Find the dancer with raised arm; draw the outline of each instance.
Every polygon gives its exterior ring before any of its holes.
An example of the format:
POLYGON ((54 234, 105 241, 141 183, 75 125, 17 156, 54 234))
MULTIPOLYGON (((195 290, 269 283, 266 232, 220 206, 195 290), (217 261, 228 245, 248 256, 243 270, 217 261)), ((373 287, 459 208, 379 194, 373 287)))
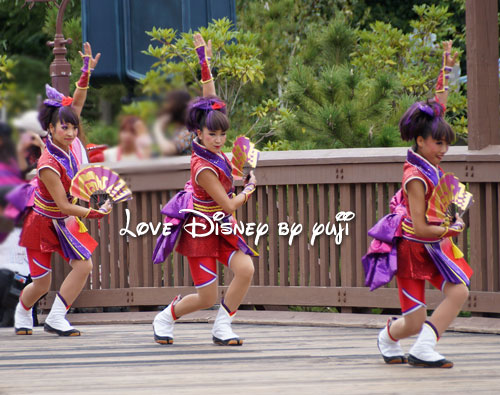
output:
POLYGON ((172 344, 174 324, 178 318, 193 312, 213 306, 217 299, 217 260, 232 270, 234 277, 222 301, 212 330, 213 342, 220 345, 241 345, 244 341, 232 331, 231 322, 251 283, 254 271, 253 263, 251 257, 257 255, 245 242, 239 234, 226 235, 213 233, 206 237, 194 237, 192 230, 198 226, 208 225, 209 221, 213 220, 219 224, 232 224, 235 220, 232 214, 240 207, 246 203, 256 187, 256 179, 252 172, 242 192, 234 197, 234 190, 231 163, 221 150, 225 143, 229 122, 226 113, 226 104, 216 96, 215 85, 210 71, 211 41, 207 45, 200 34, 195 34, 194 41, 202 71, 203 97, 196 98, 189 106, 187 123, 188 129, 197 136, 192 144, 191 169, 191 178, 184 190, 171 200, 162 211, 169 215, 179 217, 179 209, 189 208, 197 212, 183 217, 183 228, 167 237, 159 239, 155 251, 155 263, 162 262, 173 247, 173 243, 179 238, 176 251, 188 258, 191 273, 197 293, 182 297, 178 296, 161 312, 155 318, 153 324, 155 342, 162 344, 172 344))

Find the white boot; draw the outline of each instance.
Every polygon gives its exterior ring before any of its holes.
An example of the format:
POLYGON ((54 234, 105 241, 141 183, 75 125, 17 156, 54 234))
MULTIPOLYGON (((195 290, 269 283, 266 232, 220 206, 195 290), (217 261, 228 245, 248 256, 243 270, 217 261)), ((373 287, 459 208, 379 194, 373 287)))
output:
POLYGON ((70 323, 66 319, 66 315, 68 308, 64 300, 61 295, 57 293, 52 307, 49 314, 46 318, 44 326, 44 330, 50 333, 54 333, 60 336, 80 336, 80 332, 72 327, 70 323))
MULTIPOLYGON (((388 364, 400 364, 408 362, 406 358, 398 340, 393 339, 390 334, 391 319, 389 319, 384 329, 379 333, 378 338, 377 344, 380 351, 384 360, 388 364)), ((395 318, 392 319, 395 320, 395 318)))
POLYGON ((32 308, 26 310, 20 300, 17 305, 15 310, 14 321, 14 326, 16 335, 32 335, 33 325, 33 321, 32 308))
POLYGON ((154 338, 155 342, 162 344, 173 344, 173 337, 174 323, 178 318, 175 314, 174 307, 181 299, 181 295, 177 295, 174 299, 164 310, 157 314, 153 322, 154 338))
POLYGON ((235 314, 231 314, 227 308, 222 301, 212 329, 213 341, 216 344, 221 345, 225 345, 238 346, 243 344, 243 340, 237 335, 232 331, 231 324, 235 314))
POLYGON ((426 321, 422 327, 422 329, 415 343, 410 350, 408 361, 412 366, 427 367, 434 367, 449 368, 453 367, 453 363, 445 359, 445 357, 441 355, 434 350, 438 339, 437 331, 431 322, 426 321))

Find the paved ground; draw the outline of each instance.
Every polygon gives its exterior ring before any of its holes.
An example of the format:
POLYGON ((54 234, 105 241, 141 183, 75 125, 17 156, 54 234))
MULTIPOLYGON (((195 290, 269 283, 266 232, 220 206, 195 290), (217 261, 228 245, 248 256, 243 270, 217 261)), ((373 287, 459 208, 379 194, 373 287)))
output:
MULTIPOLYGON (((437 349, 456 363, 453 369, 422 369, 405 366, 389 366, 383 363, 376 347, 377 329, 357 327, 342 327, 293 325, 291 320, 287 325, 235 324, 235 331, 246 340, 242 347, 229 348, 212 345, 210 332, 214 311, 209 311, 193 317, 201 322, 179 323, 176 327, 175 345, 162 347, 152 341, 151 324, 112 324, 90 325, 79 325, 84 335, 79 338, 61 338, 45 333, 37 327, 33 336, 27 337, 15 336, 11 328, 0 328, 0 394, 133 394, 189 394, 193 393, 224 394, 299 394, 324 393, 331 394, 454 393, 500 393, 500 336, 493 334, 446 332, 437 349)), ((306 321, 307 314, 291 314, 300 318, 295 322, 306 321)), ((405 350, 409 349, 413 339, 402 342, 405 350)))

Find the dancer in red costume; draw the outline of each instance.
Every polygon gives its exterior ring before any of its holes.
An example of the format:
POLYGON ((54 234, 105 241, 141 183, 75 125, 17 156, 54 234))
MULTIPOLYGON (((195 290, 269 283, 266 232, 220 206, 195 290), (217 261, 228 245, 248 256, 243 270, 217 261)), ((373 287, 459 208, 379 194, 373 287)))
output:
POLYGON ((451 238, 461 233, 465 227, 464 223, 458 215, 453 223, 429 223, 426 219, 426 211, 433 191, 444 173, 439 165, 455 135, 443 117, 447 100, 446 76, 455 62, 457 54, 451 57, 452 43, 449 41, 444 43, 443 65, 436 88, 436 99, 423 102, 417 102, 409 108, 399 123, 402 138, 408 141, 415 140, 415 147, 409 150, 403 172, 401 205, 405 213, 402 218, 402 237, 397 246, 397 281, 403 317, 389 321, 387 325, 379 334, 378 345, 385 362, 391 364, 405 363, 407 360, 399 344, 399 340, 419 333, 418 339, 410 350, 408 360, 411 365, 425 367, 451 368, 454 364, 435 351, 436 342, 457 315, 468 296, 469 279, 472 271, 451 238), (443 292, 445 297, 427 321, 425 299, 425 280, 443 292))
MULTIPOLYGON (((256 179, 252 172, 244 189, 239 195, 233 196, 234 187, 231 172, 231 163, 221 150, 226 140, 226 131, 229 127, 225 103, 215 96, 215 86, 210 71, 211 41, 207 46, 201 35, 195 34, 194 40, 202 71, 203 97, 193 100, 188 110, 187 128, 197 136, 192 145, 191 170, 191 178, 181 196, 189 196, 185 205, 177 204, 182 198, 175 198, 167 204, 166 209, 170 206, 176 206, 177 216, 180 208, 191 208, 202 214, 189 215, 185 220, 183 229, 178 233, 180 237, 176 251, 187 257, 197 293, 175 298, 170 305, 155 317, 153 324, 155 342, 162 344, 173 344, 173 334, 174 322, 180 317, 198 310, 213 306, 217 298, 217 260, 231 269, 234 276, 219 309, 212 331, 214 343, 221 345, 240 345, 244 342, 232 331, 231 322, 251 283, 254 271, 253 263, 250 257, 257 255, 246 244, 239 234, 223 235, 213 233, 206 237, 193 237, 193 229, 205 225, 209 226, 210 218, 219 224, 230 224, 235 222, 232 213, 246 202, 256 187, 256 179), (215 219, 220 212, 223 218, 215 219)), ((166 250, 161 239, 158 243, 154 253, 166 257, 159 250, 166 250)), ((170 241, 175 242, 173 235, 170 241)))
POLYGON ((87 161, 79 142, 75 145, 80 124, 79 115, 85 101, 90 72, 97 63, 100 54, 93 58, 90 46, 87 42, 84 47, 82 75, 77 84, 74 99, 66 97, 50 86, 46 86, 47 98, 40 109, 39 118, 42 127, 49 132, 45 149, 38 162, 37 171, 38 180, 34 198, 34 204, 24 223, 20 245, 26 247, 31 275, 33 282, 26 287, 20 297, 15 314, 15 332, 19 335, 31 335, 33 327, 31 308, 39 298, 48 292, 51 282, 51 257, 53 252, 57 252, 71 265, 72 270, 63 282, 44 325, 46 331, 63 336, 79 336, 80 332, 72 327, 65 317, 67 311, 81 291, 92 269, 91 255, 96 244, 77 217, 99 219, 111 212, 111 202, 106 202, 99 210, 89 209, 73 204, 69 191, 71 180, 77 172, 81 163, 87 161))

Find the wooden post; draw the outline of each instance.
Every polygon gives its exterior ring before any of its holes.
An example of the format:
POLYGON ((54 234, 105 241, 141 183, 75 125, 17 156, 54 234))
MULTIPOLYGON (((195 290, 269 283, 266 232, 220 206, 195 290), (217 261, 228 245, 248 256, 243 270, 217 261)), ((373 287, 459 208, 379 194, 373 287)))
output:
POLYGON ((498 10, 497 0, 466 0, 466 43, 467 51, 468 129, 468 145, 470 150, 478 150, 490 145, 500 145, 499 84, 498 61, 499 55, 498 42, 499 34, 497 14, 498 10))
POLYGON ((54 59, 50 66, 50 72, 52 87, 56 89, 64 95, 69 97, 70 84, 71 66, 66 58, 67 51, 66 46, 72 43, 72 38, 65 39, 62 31, 63 27, 63 19, 65 10, 69 0, 61 0, 58 4, 57 0, 26 0, 23 6, 29 3, 29 10, 33 7, 36 2, 53 3, 58 9, 56 24, 56 33, 53 41, 47 42, 47 45, 53 48, 54 59))

